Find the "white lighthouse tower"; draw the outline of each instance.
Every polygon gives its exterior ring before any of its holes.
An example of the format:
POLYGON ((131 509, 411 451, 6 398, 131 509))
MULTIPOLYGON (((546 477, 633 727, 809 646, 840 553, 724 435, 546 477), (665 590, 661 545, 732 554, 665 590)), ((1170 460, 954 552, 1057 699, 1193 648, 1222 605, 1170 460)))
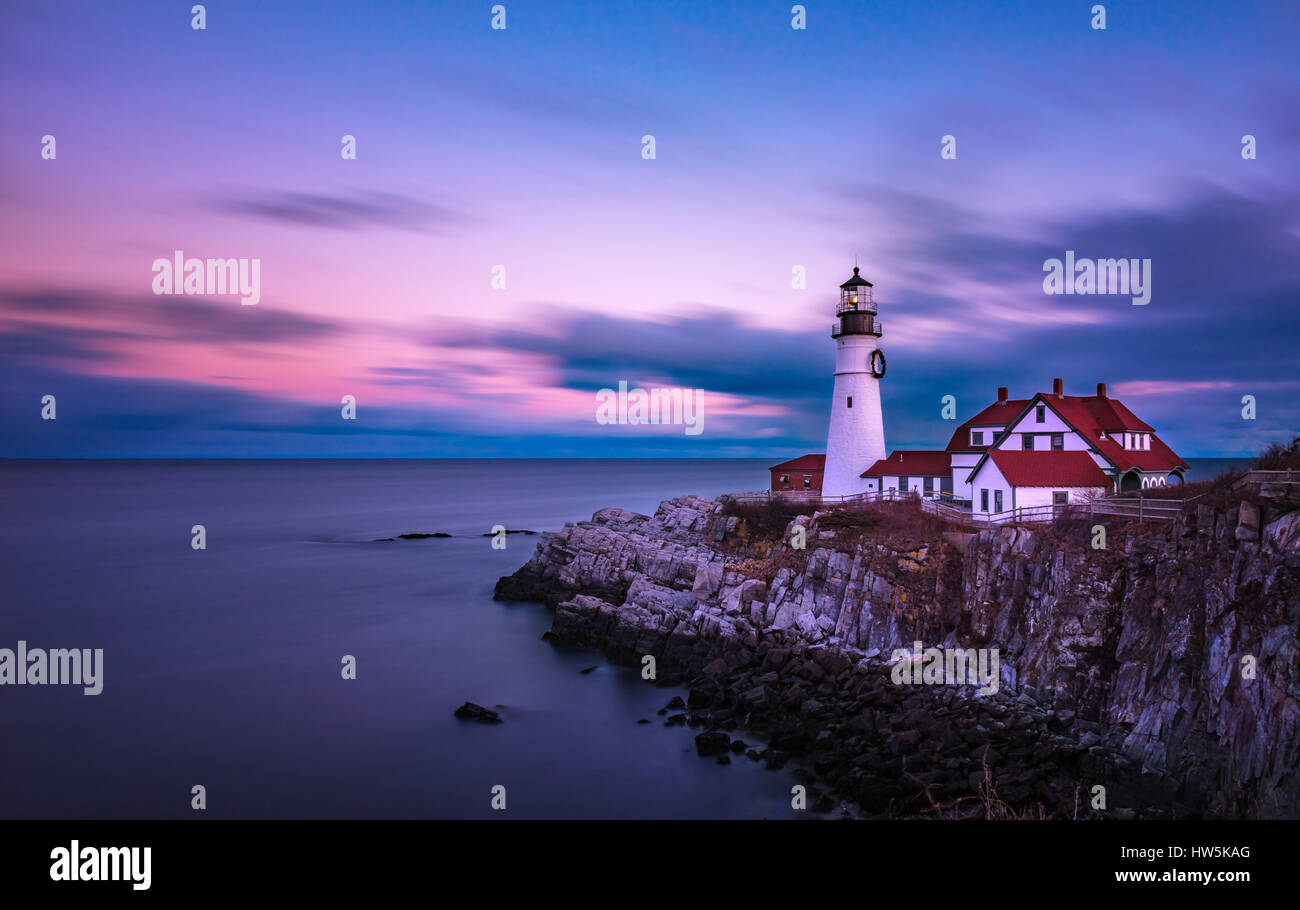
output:
POLYGON ((842 285, 832 336, 836 343, 836 359, 833 396, 827 444, 822 494, 828 497, 849 495, 867 491, 869 481, 860 474, 886 456, 879 382, 885 372, 885 358, 878 344, 882 332, 872 297, 872 284, 860 276, 856 266, 851 278, 842 285))

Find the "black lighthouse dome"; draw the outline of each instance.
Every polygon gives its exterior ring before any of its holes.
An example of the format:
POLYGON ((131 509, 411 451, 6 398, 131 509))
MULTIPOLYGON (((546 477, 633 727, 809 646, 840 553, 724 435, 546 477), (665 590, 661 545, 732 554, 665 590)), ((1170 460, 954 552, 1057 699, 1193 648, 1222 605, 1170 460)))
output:
POLYGON ((860 287, 864 286, 868 288, 873 287, 872 283, 861 277, 859 267, 855 266, 853 270, 853 276, 847 281, 841 285, 841 288, 860 287))

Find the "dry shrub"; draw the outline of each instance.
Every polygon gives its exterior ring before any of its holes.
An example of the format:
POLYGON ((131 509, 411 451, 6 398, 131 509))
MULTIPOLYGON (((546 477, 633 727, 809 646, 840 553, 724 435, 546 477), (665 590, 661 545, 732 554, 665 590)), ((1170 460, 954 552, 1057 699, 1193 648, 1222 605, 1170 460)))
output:
POLYGON ((1296 437, 1290 443, 1273 443, 1266 447, 1255 460, 1253 467, 1258 470, 1300 470, 1300 437, 1296 437))
MULTIPOLYGON (((913 774, 905 771, 904 776, 917 783, 929 807, 921 811, 923 815, 947 819, 1020 820, 1048 820, 1054 817, 1041 803, 1019 810, 998 796, 994 777, 988 762, 988 748, 986 745, 982 758, 983 779, 978 786, 975 796, 961 797, 945 803, 936 801, 930 791, 930 787, 924 784, 913 774)), ((1078 818, 1078 793, 1076 787, 1076 804, 1074 819, 1078 818)))
POLYGON ((766 540, 771 541, 782 541, 786 528, 793 519, 802 514, 810 514, 816 507, 812 505, 779 500, 760 502, 738 502, 732 499, 724 503, 721 510, 721 515, 737 517, 742 520, 747 535, 750 541, 766 540))

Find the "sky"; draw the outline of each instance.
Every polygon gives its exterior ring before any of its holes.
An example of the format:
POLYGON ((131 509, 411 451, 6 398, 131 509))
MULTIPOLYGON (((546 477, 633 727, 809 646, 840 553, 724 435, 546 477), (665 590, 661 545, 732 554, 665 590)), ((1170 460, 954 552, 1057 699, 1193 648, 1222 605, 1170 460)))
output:
POLYGON ((857 263, 875 287, 889 369, 882 385, 887 448, 942 448, 954 428, 941 414, 947 394, 964 420, 995 400, 998 385, 1025 399, 1063 377, 1067 394, 1088 394, 1102 381, 1182 457, 1245 455, 1300 433, 1300 10, 1296 2, 1110 2, 1099 30, 1089 1, 806 3, 806 29, 792 28, 791 2, 505 2, 505 29, 492 28, 492 2, 209 2, 199 31, 187 3, 6 0, 0 14, 0 457, 785 457, 824 450, 835 351, 830 331, 839 287, 857 263), (1129 295, 1046 295, 1043 263, 1069 249, 1079 257, 1151 259, 1151 303, 1135 307, 1129 295), (599 389, 629 387, 702 389, 703 431, 597 423, 599 389), (232 294, 155 294, 154 261, 185 257, 260 260, 260 302, 246 307, 232 294), (56 420, 42 419, 44 396, 54 396, 56 420), (343 419, 343 396, 355 399, 355 419, 343 419))

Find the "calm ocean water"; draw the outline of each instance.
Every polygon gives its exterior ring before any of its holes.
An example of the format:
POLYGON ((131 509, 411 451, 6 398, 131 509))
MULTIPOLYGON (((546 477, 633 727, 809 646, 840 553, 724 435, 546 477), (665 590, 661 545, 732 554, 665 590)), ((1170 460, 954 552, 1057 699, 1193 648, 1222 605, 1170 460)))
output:
POLYGON ((538 538, 512 535, 503 551, 481 536, 494 525, 548 531, 611 504, 647 513, 672 495, 764 489, 770 460, 665 460, 0 462, 0 647, 104 648, 104 692, 91 698, 72 686, 0 687, 0 725, 6 740, 0 787, 0 817, 191 817, 191 786, 207 788, 207 817, 497 817, 489 804, 493 786, 504 785, 509 817, 788 817, 792 776, 741 759, 727 767, 697 757, 690 728, 665 728, 656 712, 679 690, 648 685, 631 669, 608 666, 597 654, 556 649, 541 640, 552 615, 541 606, 492 602, 493 583, 526 561, 538 538), (482 727, 454 720, 452 711, 466 700, 501 708, 505 724, 482 727), (375 538, 439 530, 453 538, 378 543, 375 538), (208 550, 192 551, 190 528, 205 525, 208 550), (341 656, 356 656, 357 680, 341 679, 341 656))
POLYGON ((0 462, 0 646, 104 648, 104 692, 92 697, 71 686, 0 687, 0 728, 5 731, 0 817, 192 817, 190 787, 206 786, 209 817, 490 817, 491 788, 504 784, 510 817, 776 817, 788 815, 791 778, 742 759, 725 768, 695 755, 690 728, 665 728, 656 711, 681 690, 656 687, 590 652, 561 651, 541 640, 552 615, 539 605, 492 602, 493 583, 528 559, 538 538, 512 535, 502 552, 481 535, 493 527, 552 530, 610 504, 650 512, 663 497, 764 487, 766 461, 541 461, 0 462), (489 727, 457 721, 451 714, 465 700, 502 708, 505 723, 489 727), (437 530, 456 537, 375 544, 375 538, 437 530), (190 528, 205 525, 208 550, 192 551, 190 528), (340 678, 344 654, 357 657, 357 680, 340 678))

